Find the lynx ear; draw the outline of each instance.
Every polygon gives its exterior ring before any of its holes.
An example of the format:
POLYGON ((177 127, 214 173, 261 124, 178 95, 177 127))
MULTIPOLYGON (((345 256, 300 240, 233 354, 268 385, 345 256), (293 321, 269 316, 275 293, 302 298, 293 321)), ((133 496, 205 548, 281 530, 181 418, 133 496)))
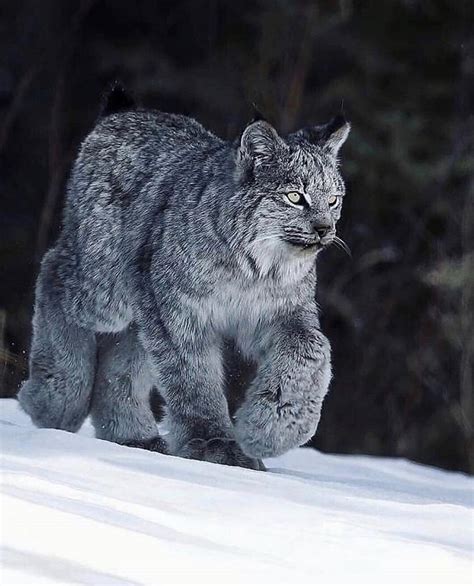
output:
POLYGON ((351 128, 350 123, 346 121, 343 115, 338 115, 325 125, 308 128, 301 131, 300 132, 303 137, 311 143, 316 144, 325 149, 333 156, 336 157, 340 149, 346 140, 349 134, 351 128))
POLYGON ((338 115, 329 122, 325 127, 324 138, 324 147, 326 148, 335 156, 337 155, 339 150, 347 139, 351 128, 350 123, 346 121, 343 115, 338 115))
POLYGON ((240 140, 239 153, 239 158, 242 162, 251 163, 255 166, 269 161, 288 147, 279 136, 275 129, 267 122, 263 120, 256 120, 248 125, 243 132, 240 140))

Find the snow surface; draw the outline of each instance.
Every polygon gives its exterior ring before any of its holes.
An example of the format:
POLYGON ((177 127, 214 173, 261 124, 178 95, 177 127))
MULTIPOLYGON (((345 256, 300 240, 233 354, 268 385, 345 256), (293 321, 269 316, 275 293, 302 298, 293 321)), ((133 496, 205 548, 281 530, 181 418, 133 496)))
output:
POLYGON ((0 405, 1 485, 1 557, 0 584, 69 584, 258 583, 473 583, 473 479, 461 474, 450 473, 400 460, 322 454, 310 449, 299 449, 279 458, 267 460, 267 473, 186 460, 121 446, 93 438, 89 425, 77 435, 55 430, 36 430, 14 400, 1 400, 0 405))

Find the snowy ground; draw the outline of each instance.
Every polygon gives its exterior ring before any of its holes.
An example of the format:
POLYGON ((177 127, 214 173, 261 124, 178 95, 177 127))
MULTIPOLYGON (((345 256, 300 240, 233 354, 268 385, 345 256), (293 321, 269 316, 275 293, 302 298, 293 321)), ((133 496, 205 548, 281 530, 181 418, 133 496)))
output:
POLYGON ((68 583, 94 584, 233 583, 473 583, 473 480, 461 474, 452 474, 402 461, 367 457, 328 456, 308 449, 295 450, 283 457, 266 461, 269 471, 265 473, 163 456, 94 439, 87 428, 79 436, 59 431, 35 429, 13 400, 0 401, 0 437, 2 457, 1 524, 1 585, 68 583))

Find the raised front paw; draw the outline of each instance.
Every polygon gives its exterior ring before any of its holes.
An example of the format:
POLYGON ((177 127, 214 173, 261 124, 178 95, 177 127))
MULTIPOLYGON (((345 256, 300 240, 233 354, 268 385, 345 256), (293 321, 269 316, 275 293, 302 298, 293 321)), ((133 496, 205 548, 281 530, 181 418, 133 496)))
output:
POLYGON ((259 458, 275 457, 282 454, 291 449, 302 445, 310 439, 316 431, 320 416, 321 402, 316 400, 312 405, 277 401, 270 394, 251 396, 237 412, 235 430, 236 437, 244 452, 250 457, 259 458))
POLYGON ((237 441, 246 455, 255 458, 262 458, 280 455, 307 442, 316 431, 320 416, 323 399, 327 392, 331 376, 330 347, 328 340, 319 330, 309 330, 305 333, 300 331, 298 336, 283 337, 276 341, 274 349, 268 356, 266 362, 261 365, 258 373, 250 387, 243 405, 236 411, 234 432, 237 441))
POLYGON ((262 458, 278 456, 293 448, 303 445, 315 434, 319 422, 323 400, 328 388, 331 370, 321 362, 310 368, 300 368, 295 371, 288 371, 277 376, 265 376, 257 377, 247 393, 246 399, 235 415, 235 437, 245 454, 254 458, 262 458))
POLYGON ((258 470, 266 470, 262 461, 245 455, 237 443, 231 439, 221 438, 207 439, 194 438, 186 443, 178 452, 176 455, 186 458, 200 460, 232 466, 236 466, 258 470))

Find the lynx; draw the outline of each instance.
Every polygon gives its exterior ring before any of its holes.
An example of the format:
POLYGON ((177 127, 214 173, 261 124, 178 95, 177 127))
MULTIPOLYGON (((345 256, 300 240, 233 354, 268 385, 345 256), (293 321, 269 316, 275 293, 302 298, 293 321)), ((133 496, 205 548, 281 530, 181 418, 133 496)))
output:
POLYGON ((37 425, 76 432, 90 413, 98 438, 180 456, 259 469, 262 458, 278 455, 309 440, 316 431, 331 377, 330 344, 320 328, 316 300, 316 256, 334 241, 345 189, 338 167, 338 152, 348 135, 351 126, 340 116, 323 126, 305 128, 283 137, 264 119, 251 122, 234 143, 222 140, 188 117, 136 108, 120 88, 114 89, 101 119, 83 142, 69 178, 62 230, 54 247, 45 254, 37 282, 29 378, 20 389, 19 402, 37 425), (231 416, 225 394, 224 347, 231 342, 236 357, 255 365, 255 374, 237 411, 231 416), (170 432, 165 439, 159 435, 150 405, 150 390, 155 386, 165 399, 170 432))

